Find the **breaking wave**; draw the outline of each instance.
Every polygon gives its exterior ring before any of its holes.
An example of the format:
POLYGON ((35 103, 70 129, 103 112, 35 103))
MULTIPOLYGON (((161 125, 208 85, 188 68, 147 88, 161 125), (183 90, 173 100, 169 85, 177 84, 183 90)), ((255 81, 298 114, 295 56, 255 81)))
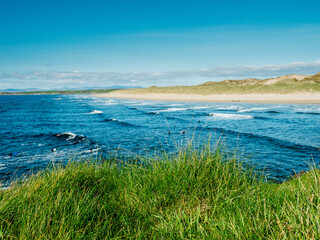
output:
POLYGON ((216 119, 227 119, 234 120, 251 119, 255 117, 251 115, 230 114, 214 113, 210 113, 209 115, 214 117, 216 119))

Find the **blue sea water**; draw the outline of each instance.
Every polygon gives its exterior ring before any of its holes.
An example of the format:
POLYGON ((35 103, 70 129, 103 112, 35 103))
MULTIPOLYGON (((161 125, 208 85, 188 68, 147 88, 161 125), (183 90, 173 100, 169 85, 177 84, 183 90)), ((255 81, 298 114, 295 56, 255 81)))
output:
POLYGON ((164 150, 174 152, 177 145, 185 144, 193 137, 196 141, 205 141, 210 135, 212 144, 220 137, 230 151, 236 149, 243 154, 243 158, 254 163, 270 177, 280 181, 284 180, 292 173, 307 169, 310 163, 320 164, 320 105, 268 104, 228 103, 206 103, 134 100, 99 98, 89 95, 41 95, 21 96, 0 96, 0 178, 4 181, 46 167, 48 163, 57 161, 67 162, 71 159, 83 159, 90 156, 105 155, 116 152, 126 155, 151 153, 155 150, 164 150))

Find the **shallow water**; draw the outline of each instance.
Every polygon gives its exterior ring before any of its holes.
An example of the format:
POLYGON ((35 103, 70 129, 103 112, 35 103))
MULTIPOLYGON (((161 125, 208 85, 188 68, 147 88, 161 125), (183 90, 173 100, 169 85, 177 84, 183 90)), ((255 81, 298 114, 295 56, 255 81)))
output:
POLYGON ((230 151, 236 149, 243 153, 243 158, 247 158, 266 172, 268 176, 277 180, 284 180, 291 174, 308 168, 308 164, 313 162, 320 163, 320 105, 268 104, 220 103, 175 102, 97 98, 90 95, 35 95, 33 96, 0 96, 0 178, 6 181, 14 176, 18 177, 32 170, 36 171, 47 166, 49 162, 61 161, 66 162, 71 158, 76 159, 116 152, 126 155, 152 153, 155 149, 159 150, 176 151, 176 145, 183 144, 193 137, 198 141, 203 141, 212 135, 212 145, 220 135, 230 151))

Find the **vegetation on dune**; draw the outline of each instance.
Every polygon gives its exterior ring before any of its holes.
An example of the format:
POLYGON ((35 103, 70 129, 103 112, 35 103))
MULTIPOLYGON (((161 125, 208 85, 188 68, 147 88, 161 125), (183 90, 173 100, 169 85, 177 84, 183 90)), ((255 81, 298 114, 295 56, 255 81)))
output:
POLYGON ((217 94, 279 94, 302 93, 320 93, 320 73, 311 76, 307 76, 301 80, 296 79, 295 77, 290 75, 281 77, 275 79, 274 83, 269 83, 274 79, 268 79, 262 80, 256 79, 234 80, 227 80, 219 82, 207 82, 203 84, 192 86, 184 86, 162 87, 151 87, 143 89, 135 89, 121 90, 121 93, 134 94, 152 93, 156 93, 161 94, 161 93, 184 94, 198 94, 202 95, 217 94))
POLYGON ((15 184, 0 193, 0 236, 7 239, 142 239, 148 238, 155 239, 294 239, 300 238, 319 239, 320 235, 319 221, 320 213, 320 174, 315 169, 296 179, 280 184, 266 182, 253 173, 253 169, 248 169, 235 157, 228 157, 219 147, 212 149, 208 146, 196 148, 188 146, 174 155, 162 154, 151 159, 138 158, 136 163, 125 163, 113 158, 95 163, 85 162, 71 163, 64 167, 56 167, 30 177, 24 182, 15 184))

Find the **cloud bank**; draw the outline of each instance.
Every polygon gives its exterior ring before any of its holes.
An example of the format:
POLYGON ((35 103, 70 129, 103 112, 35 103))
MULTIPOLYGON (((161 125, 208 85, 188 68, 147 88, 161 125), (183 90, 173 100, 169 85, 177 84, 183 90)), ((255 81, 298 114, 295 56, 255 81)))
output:
POLYGON ((53 72, 37 71, 0 73, 0 86, 8 86, 16 88, 34 87, 51 88, 74 87, 88 86, 97 87, 105 87, 115 85, 135 85, 145 86, 156 85, 161 86, 165 85, 190 84, 200 83, 207 81, 229 79, 256 78, 263 78, 276 77, 280 75, 293 74, 312 74, 320 72, 320 60, 312 62, 296 62, 285 64, 254 66, 213 66, 208 68, 196 70, 157 72, 135 72, 125 73, 109 72, 101 73, 72 71, 74 72, 53 72))

